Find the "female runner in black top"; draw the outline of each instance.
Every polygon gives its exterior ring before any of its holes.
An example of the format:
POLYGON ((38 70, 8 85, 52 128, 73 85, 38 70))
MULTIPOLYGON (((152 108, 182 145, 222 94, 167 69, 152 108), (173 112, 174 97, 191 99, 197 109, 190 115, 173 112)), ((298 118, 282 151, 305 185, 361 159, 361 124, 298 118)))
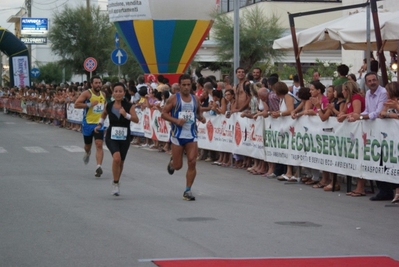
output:
POLYGON ((104 121, 107 116, 109 117, 109 126, 107 129, 105 140, 107 147, 111 153, 113 158, 112 166, 113 180, 113 189, 112 194, 119 197, 119 182, 127 152, 130 146, 130 121, 137 123, 139 120, 135 112, 133 105, 127 101, 124 100, 125 92, 125 87, 123 83, 115 83, 113 87, 112 94, 114 100, 106 105, 106 107, 103 112, 99 123, 95 129, 96 133, 103 125, 104 121))

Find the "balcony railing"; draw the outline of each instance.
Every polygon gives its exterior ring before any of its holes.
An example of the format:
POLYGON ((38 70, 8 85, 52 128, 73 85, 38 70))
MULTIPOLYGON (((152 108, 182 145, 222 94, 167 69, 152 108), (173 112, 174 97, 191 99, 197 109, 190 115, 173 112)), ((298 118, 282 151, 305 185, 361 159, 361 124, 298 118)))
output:
MULTIPOLYGON (((305 2, 332 3, 342 3, 342 0, 304 0, 300 1, 290 0, 240 0, 240 8, 243 7, 261 2, 302 2, 307 3, 305 2)), ((234 10, 234 0, 221 0, 220 3, 220 12, 222 13, 229 12, 234 10)))

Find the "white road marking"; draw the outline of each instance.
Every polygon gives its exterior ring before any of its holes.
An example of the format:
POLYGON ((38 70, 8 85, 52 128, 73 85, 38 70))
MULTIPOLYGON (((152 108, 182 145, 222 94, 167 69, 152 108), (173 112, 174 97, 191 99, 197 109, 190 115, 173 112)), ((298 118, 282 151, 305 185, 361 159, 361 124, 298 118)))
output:
POLYGON ((0 153, 7 153, 7 150, 2 147, 0 147, 0 153))
POLYGON ((84 152, 84 149, 82 147, 76 146, 62 146, 60 147, 70 152, 84 152))
POLYGON ((4 122, 4 123, 9 125, 13 124, 17 124, 14 122, 4 122))
POLYGON ((158 151, 158 149, 154 149, 147 147, 140 147, 141 149, 149 151, 158 151))
POLYGON ((31 153, 47 153, 49 152, 44 149, 40 147, 22 147, 26 150, 31 153))

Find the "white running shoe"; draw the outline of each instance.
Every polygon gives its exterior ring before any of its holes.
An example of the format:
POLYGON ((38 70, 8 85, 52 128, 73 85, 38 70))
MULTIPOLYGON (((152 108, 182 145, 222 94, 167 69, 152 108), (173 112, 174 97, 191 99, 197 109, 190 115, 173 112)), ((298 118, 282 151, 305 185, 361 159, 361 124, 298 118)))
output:
POLYGON ((119 187, 119 183, 116 183, 112 182, 113 189, 112 191, 112 195, 117 196, 121 195, 120 194, 119 187))

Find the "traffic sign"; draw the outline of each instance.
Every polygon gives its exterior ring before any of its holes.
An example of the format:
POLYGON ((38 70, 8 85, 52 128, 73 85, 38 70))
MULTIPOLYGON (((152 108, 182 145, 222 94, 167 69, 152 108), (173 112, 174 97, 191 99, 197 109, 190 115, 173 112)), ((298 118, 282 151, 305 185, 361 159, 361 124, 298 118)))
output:
POLYGON ((37 68, 32 68, 30 72, 32 77, 36 78, 40 76, 40 70, 37 68))
POLYGON ((119 47, 119 40, 120 40, 117 31, 115 34, 115 39, 114 37, 115 41, 115 46, 117 50, 119 47))
POLYGON ((97 67, 97 62, 95 58, 91 57, 87 58, 86 58, 83 65, 84 65, 85 70, 89 72, 93 72, 97 67))
POLYGON ((114 64, 118 65, 122 65, 126 63, 127 59, 127 55, 126 51, 120 48, 113 50, 113 52, 111 54, 111 58, 114 64))

